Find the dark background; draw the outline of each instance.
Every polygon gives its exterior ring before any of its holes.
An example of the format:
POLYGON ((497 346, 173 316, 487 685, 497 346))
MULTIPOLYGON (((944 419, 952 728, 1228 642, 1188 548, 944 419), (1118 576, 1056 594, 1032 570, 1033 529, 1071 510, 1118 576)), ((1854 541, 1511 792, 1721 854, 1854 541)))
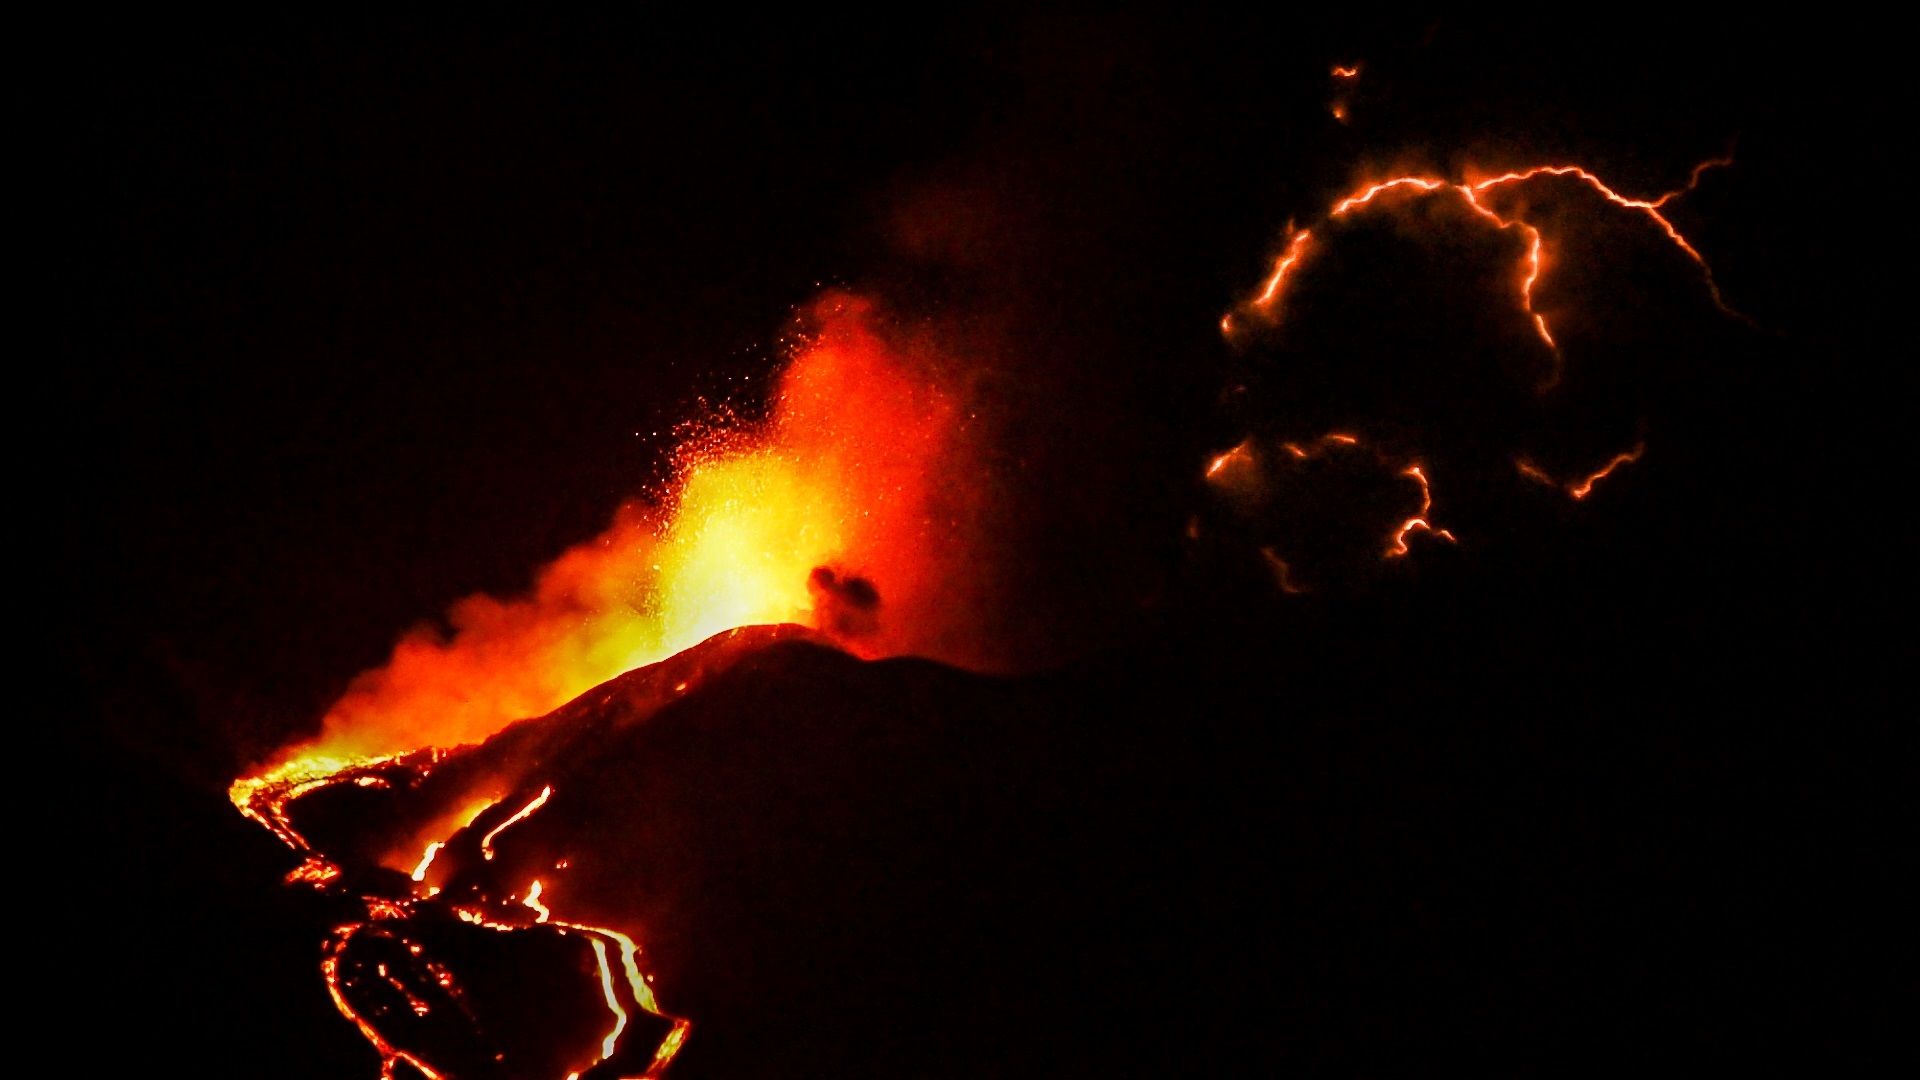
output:
MULTIPOLYGON (((55 747, 84 782, 81 812, 50 826, 90 917, 75 987, 113 986, 127 1037, 105 1059, 188 1062, 235 1075, 372 1075, 371 1055, 330 1008, 313 967, 318 931, 283 887, 272 842, 228 810, 222 788, 249 761, 304 727, 407 626, 474 590, 507 592, 661 476, 671 425, 725 399, 751 411, 790 315, 825 283, 882 288, 902 308, 984 320, 1021 348, 994 362, 1030 374, 1006 403, 1012 432, 1040 459, 1014 504, 1029 508, 1036 618, 1114 668, 1153 664, 1226 715, 1294 717, 1287 733, 1250 735, 1299 780, 1351 769, 1380 821, 1410 819, 1494 778, 1545 778, 1472 822, 1540 817, 1524 841, 1465 826, 1492 895, 1532 879, 1542 851, 1611 852, 1618 873, 1555 877, 1540 901, 1572 915, 1528 922, 1553 947, 1593 927, 1579 958, 1640 957, 1592 975, 1581 1015, 1665 993, 1670 1025, 1621 1029, 1712 1062, 1792 1045, 1865 1060, 1892 1007, 1880 993, 1889 944, 1869 914, 1892 875, 1889 663, 1911 653, 1898 630, 1901 485, 1890 484, 1897 343, 1868 320, 1893 300, 1885 250, 1903 215, 1878 120, 1872 54, 1803 27, 1739 41, 1717 32, 1161 21, 1014 20, 919 27, 794 21, 667 31, 647 24, 386 26, 355 31, 172 24, 47 33, 26 111, 51 130, 33 215, 50 227, 52 408, 26 422, 55 481, 55 747), (1658 454, 1613 505, 1520 529, 1517 541, 1302 608, 1275 608, 1229 556, 1190 566, 1176 544, 1199 461, 1238 435, 1217 394, 1252 358, 1221 348, 1214 321, 1263 274, 1286 219, 1309 219, 1367 165, 1575 156, 1628 191, 1661 191, 1732 142, 1739 164, 1675 213, 1759 331, 1690 328, 1652 353, 1682 365, 1641 400, 1658 454), (1352 128, 1327 116, 1331 62, 1366 62, 1352 128), (1143 566, 1173 600, 1133 620, 1143 566), (953 217, 952 250, 916 243, 914 224, 953 217), (1391 762, 1422 762, 1419 798, 1391 762)), ((1393 864, 1415 846, 1392 827, 1326 813, 1322 859, 1339 864, 1342 839, 1393 864)), ((1396 1003, 1410 1027, 1445 1025, 1450 1004, 1396 1003)), ((1489 986, 1520 969, 1496 949, 1480 962, 1489 986)))

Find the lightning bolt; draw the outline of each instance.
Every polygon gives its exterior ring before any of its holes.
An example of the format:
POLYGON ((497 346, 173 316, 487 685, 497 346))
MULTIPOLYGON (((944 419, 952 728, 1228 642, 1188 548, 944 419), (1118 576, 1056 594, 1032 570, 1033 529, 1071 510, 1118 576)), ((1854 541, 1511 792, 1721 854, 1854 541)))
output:
MULTIPOLYGON (((1670 203, 1696 189, 1706 170, 1731 165, 1731 155, 1704 161, 1694 166, 1685 185, 1647 200, 1622 194, 1594 173, 1578 165, 1545 164, 1481 179, 1458 182, 1435 176, 1405 175, 1363 185, 1334 202, 1324 217, 1330 223, 1368 209, 1382 196, 1405 193, 1419 197, 1447 195, 1460 199, 1467 209, 1499 231, 1516 233, 1524 244, 1516 286, 1520 307, 1555 362, 1551 373, 1539 389, 1546 391, 1559 383, 1565 360, 1545 315, 1534 308, 1534 292, 1546 262, 1545 244, 1538 229, 1521 217, 1504 215, 1488 203, 1496 190, 1551 177, 1578 181, 1614 205, 1640 213, 1698 268, 1714 305, 1725 314, 1751 322, 1728 305, 1706 259, 1661 210, 1670 203)), ((1259 291, 1244 306, 1270 322, 1277 321, 1280 300, 1289 277, 1296 272, 1313 246, 1314 229, 1289 229, 1290 236, 1259 291)), ((1222 330, 1231 337, 1236 325, 1223 319, 1222 330)))
POLYGON ((1624 452, 1618 453, 1592 472, 1579 479, 1563 482, 1557 480, 1549 473, 1525 457, 1516 458, 1515 463, 1517 471, 1526 478, 1547 487, 1561 489, 1574 500, 1584 500, 1591 492, 1595 484, 1626 464, 1638 461, 1644 454, 1646 448, 1643 440, 1624 452))

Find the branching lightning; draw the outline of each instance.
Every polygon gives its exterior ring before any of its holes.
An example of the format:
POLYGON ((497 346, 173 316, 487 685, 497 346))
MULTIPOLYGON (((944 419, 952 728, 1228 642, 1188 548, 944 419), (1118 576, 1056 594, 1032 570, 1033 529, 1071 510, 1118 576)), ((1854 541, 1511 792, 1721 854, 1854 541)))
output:
MULTIPOLYGON (((1381 196, 1404 193, 1421 196, 1449 194, 1460 199, 1466 208, 1498 230, 1515 232, 1524 244, 1516 286, 1520 308, 1532 324, 1536 335, 1554 359, 1552 372, 1539 389, 1549 390, 1559 382, 1564 359, 1545 314, 1534 308, 1535 288, 1544 270, 1546 255, 1540 230, 1521 217, 1504 215, 1489 204, 1490 196, 1499 189, 1547 177, 1575 179, 1614 205, 1642 214, 1697 267, 1716 308, 1731 316, 1746 319, 1728 305, 1705 257, 1662 212, 1664 206, 1695 189, 1706 170, 1731 164, 1731 156, 1704 161, 1693 167, 1686 185, 1647 200, 1623 195, 1589 170, 1577 165, 1539 165, 1474 181, 1456 182, 1435 176, 1403 175, 1361 186, 1333 203, 1326 215, 1327 222, 1335 221, 1371 207, 1381 196)), ((1278 318, 1277 307, 1285 284, 1311 249, 1315 231, 1310 228, 1293 230, 1259 291, 1245 306, 1270 322, 1278 318)), ((1233 326, 1223 321, 1223 329, 1231 336, 1233 326)))

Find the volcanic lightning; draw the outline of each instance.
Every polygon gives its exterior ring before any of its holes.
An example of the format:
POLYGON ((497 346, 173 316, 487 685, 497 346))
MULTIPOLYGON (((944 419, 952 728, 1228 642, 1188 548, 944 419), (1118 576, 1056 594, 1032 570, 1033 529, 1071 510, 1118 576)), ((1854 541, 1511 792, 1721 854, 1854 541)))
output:
POLYGON ((1403 556, 1410 550, 1406 542, 1408 534, 1416 530, 1426 531, 1438 538, 1455 543, 1455 538, 1451 532, 1443 528, 1435 528, 1428 519, 1432 506, 1431 488, 1423 469, 1418 464, 1407 467, 1401 474, 1412 479, 1418 484, 1421 494, 1421 506, 1418 513, 1404 521, 1397 529, 1386 552, 1386 557, 1391 558, 1403 556))
MULTIPOLYGON (((1546 178, 1574 178, 1613 205, 1642 214, 1697 267, 1714 305, 1729 316, 1746 318, 1728 305, 1706 259, 1661 210, 1667 204, 1694 190, 1707 170, 1732 164, 1730 156, 1703 161, 1693 168, 1685 185, 1647 200, 1623 195, 1592 172, 1578 165, 1549 164, 1511 171, 1483 179, 1457 182, 1431 175, 1402 175, 1360 186, 1331 204, 1325 219, 1332 223, 1370 207, 1382 196, 1404 193, 1420 196, 1447 194, 1459 198, 1466 208, 1498 230, 1516 232, 1525 247, 1515 285, 1520 308, 1554 361, 1552 372, 1539 388, 1545 392, 1559 383, 1564 357, 1545 315, 1534 308, 1535 287, 1543 272, 1546 256, 1540 230, 1520 216, 1503 215, 1488 203, 1497 190, 1546 178)), ((1263 285, 1245 306, 1271 322, 1278 319, 1277 306, 1285 284, 1310 250, 1314 229, 1289 229, 1290 236, 1263 285)), ((1231 336, 1230 324, 1222 327, 1231 336)))
MULTIPOLYGON (((1539 288, 1554 260, 1542 229, 1527 218, 1525 206, 1513 207, 1510 193, 1549 181, 1575 184, 1617 210, 1637 216, 1696 269, 1707 297, 1721 313, 1752 323, 1729 304, 1705 256, 1666 213, 1671 204, 1698 188, 1707 172, 1732 165, 1731 153, 1696 163, 1681 186, 1646 199, 1625 194, 1582 165, 1552 162, 1477 177, 1470 172, 1461 179, 1413 172, 1362 183, 1331 201, 1319 224, 1303 228, 1287 223, 1284 241, 1268 272, 1251 296, 1221 319, 1219 328, 1229 341, 1242 341, 1260 324, 1279 325, 1288 289, 1339 237, 1335 225, 1375 209, 1433 197, 1452 200, 1494 231, 1512 236, 1518 242, 1512 284, 1516 307, 1552 364, 1534 389, 1543 396, 1561 385, 1566 365, 1565 353, 1546 312, 1536 305, 1539 288)), ((1420 508, 1400 522, 1388 536, 1383 557, 1396 560, 1409 554, 1409 537, 1418 531, 1453 544, 1456 535, 1432 521, 1433 489, 1425 462, 1379 460, 1419 488, 1420 508)), ((1583 475, 1563 481, 1524 454, 1513 459, 1516 470, 1524 478, 1579 502, 1619 469, 1642 458, 1647 445, 1642 439, 1583 475)), ((1207 461, 1203 478, 1240 510, 1261 505, 1262 493, 1250 490, 1244 474, 1228 475, 1236 461, 1252 458, 1259 448, 1247 440, 1207 461)), ((1334 446, 1359 444, 1356 435, 1333 431, 1313 443, 1279 442, 1277 448, 1301 462, 1334 446)), ((1292 568, 1272 544, 1257 547, 1284 593, 1301 591, 1292 568)), ((1359 75, 1358 65, 1333 67, 1336 83, 1348 84, 1359 75)))

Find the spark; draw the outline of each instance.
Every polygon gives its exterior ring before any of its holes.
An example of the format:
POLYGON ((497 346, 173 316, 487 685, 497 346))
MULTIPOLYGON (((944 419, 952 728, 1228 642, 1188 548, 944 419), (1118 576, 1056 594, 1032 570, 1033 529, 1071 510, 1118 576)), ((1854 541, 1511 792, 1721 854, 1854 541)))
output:
POLYGON ((1332 67, 1331 73, 1334 78, 1341 79, 1355 79, 1360 73, 1360 65, 1356 64, 1344 66, 1338 65, 1332 67))
POLYGON ((542 792, 521 809, 495 827, 482 838, 480 846, 484 860, 490 861, 496 856, 492 845, 494 839, 507 828, 524 820, 546 803, 551 796, 553 790, 551 785, 543 786, 542 792))

